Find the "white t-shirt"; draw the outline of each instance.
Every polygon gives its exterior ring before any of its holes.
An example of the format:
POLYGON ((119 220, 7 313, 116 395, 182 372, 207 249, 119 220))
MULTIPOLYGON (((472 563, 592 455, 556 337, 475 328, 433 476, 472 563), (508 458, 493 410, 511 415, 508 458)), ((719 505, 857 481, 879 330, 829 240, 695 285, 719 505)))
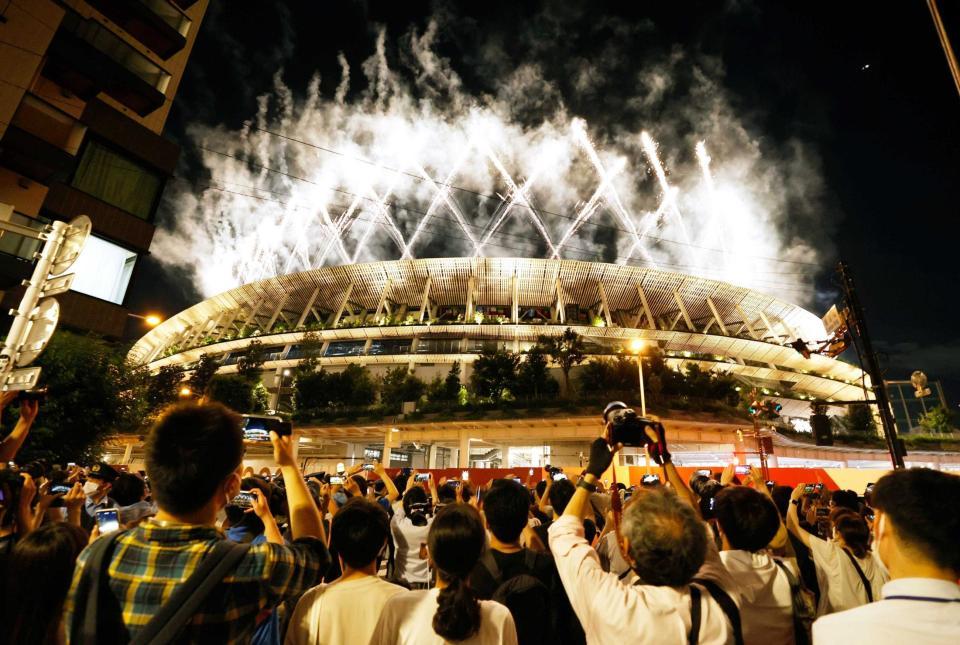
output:
MULTIPOLYGON (((834 540, 827 541, 815 536, 810 535, 810 546, 820 591, 820 599, 817 615, 822 616, 835 612, 843 611, 867 604, 868 600, 867 594, 861 579, 843 548, 834 540)), ((871 552, 865 559, 855 558, 871 586, 874 600, 879 600, 883 585, 889 580, 887 572, 876 557, 871 552)))
POLYGON ((398 594, 408 592, 403 587, 389 583, 374 576, 367 576, 352 580, 338 580, 330 584, 319 585, 307 591, 299 601, 292 615, 285 639, 285 645, 317 645, 347 643, 367 643, 379 618, 383 607, 390 598, 398 594))
MULTIPOLYGON (((679 588, 631 583, 619 580, 616 575, 602 570, 597 553, 585 541, 582 521, 575 517, 565 515, 551 524, 549 531, 550 545, 564 589, 585 632, 587 643, 603 645, 686 643, 691 629, 691 597, 688 586, 679 588)), ((719 645, 733 643, 734 637, 726 615, 705 589, 701 596, 701 621, 699 642, 703 645, 719 645)), ((722 563, 712 539, 708 538, 706 558, 696 576, 716 583, 738 603, 739 597, 733 580, 722 563)))
MULTIPOLYGON (((767 552, 753 553, 741 550, 720 551, 721 559, 736 583, 740 596, 740 608, 743 637, 746 645, 792 645, 795 641, 794 632, 792 594, 788 578, 767 552)), ((795 560, 790 559, 782 561, 795 577, 800 575, 795 560)))
POLYGON ((423 526, 415 526, 409 517, 404 512, 402 501, 399 500, 393 503, 394 515, 391 521, 391 531, 395 546, 395 576, 410 583, 426 583, 430 581, 429 564, 428 560, 420 557, 420 548, 422 544, 426 544, 429 528, 433 520, 433 516, 427 516, 427 524, 423 526))
POLYGON ((868 643, 872 645, 955 645, 960 642, 960 586, 950 581, 922 578, 903 578, 888 582, 882 589, 882 600, 847 611, 832 614, 817 620, 813 626, 813 641, 819 645, 853 645, 857 643, 868 643))
POLYGON ((626 574, 631 568, 629 564, 624 557, 617 541, 617 532, 611 531, 598 541, 596 546, 596 550, 600 558, 604 570, 615 574, 622 579, 626 578, 626 574))
MULTIPOLYGON (((440 645, 447 642, 433 630, 432 621, 438 607, 439 589, 432 590, 414 591, 394 596, 385 605, 370 641, 370 645, 440 645)), ((493 601, 480 601, 481 611, 481 621, 479 631, 472 637, 458 643, 464 645, 517 645, 517 636, 513 619, 507 607, 493 601)))

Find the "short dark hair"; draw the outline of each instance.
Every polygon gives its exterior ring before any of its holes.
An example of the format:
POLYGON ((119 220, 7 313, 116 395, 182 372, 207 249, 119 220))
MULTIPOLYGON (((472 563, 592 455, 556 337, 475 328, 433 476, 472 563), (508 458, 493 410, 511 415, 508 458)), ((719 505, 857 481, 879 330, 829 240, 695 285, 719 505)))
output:
POLYGON ((776 485, 771 492, 771 496, 778 510, 782 519, 785 519, 787 514, 793 490, 790 486, 782 485, 776 485))
POLYGON ((707 542, 706 528, 691 506, 679 500, 671 489, 663 486, 639 489, 624 512, 621 530, 629 545, 629 552, 635 571, 645 583, 660 586, 680 586, 688 584, 703 564, 706 556, 707 542))
POLYGON ((373 562, 381 551, 389 535, 389 517, 380 505, 360 497, 353 497, 334 516, 331 526, 331 550, 338 554, 346 564, 355 569, 363 568, 373 562))
POLYGON ((860 506, 858 496, 853 490, 840 490, 831 492, 830 502, 831 500, 836 508, 837 507, 846 508, 858 513, 860 512, 860 506))
POLYGON ((243 456, 243 441, 240 416, 219 403, 183 403, 168 408, 150 431, 145 443, 145 462, 153 496, 160 508, 175 514, 189 513, 198 510, 210 501, 222 481, 241 464, 243 456))
POLYGON ((438 498, 437 502, 443 504, 454 503, 457 497, 456 488, 450 483, 445 483, 437 489, 438 498))
POLYGON ((552 507, 554 512, 558 515, 562 515, 575 491, 575 487, 573 483, 566 479, 562 479, 554 482, 549 491, 549 502, 552 507))
POLYGON ((512 480, 503 480, 489 490, 483 502, 483 511, 489 529, 498 540, 505 543, 513 543, 517 541, 528 521, 530 505, 530 498, 528 493, 522 485, 512 480))
POLYGON ((717 492, 715 506, 715 516, 727 540, 734 549, 754 552, 765 548, 777 533, 780 526, 780 518, 778 510, 770 498, 758 491, 744 486, 729 486, 717 492))
POLYGON ((120 473, 112 485, 109 496, 121 506, 129 506, 142 500, 146 491, 146 487, 144 481, 136 475, 128 473, 120 473))
POLYGON ((874 508, 882 512, 888 521, 892 523, 898 537, 905 544, 938 566, 960 574, 960 549, 956 548, 960 540, 960 514, 948 510, 960 497, 960 476, 924 468, 914 468, 894 471, 880 478, 875 484, 871 501, 874 508))
POLYGON ((367 493, 368 483, 366 479, 362 476, 358 474, 354 474, 351 478, 357 486, 359 490, 360 495, 365 497, 367 493))
POLYGON ((836 507, 830 513, 829 518, 835 532, 841 536, 846 547, 858 558, 865 558, 870 551, 870 531, 865 519, 860 514, 845 507, 836 507))

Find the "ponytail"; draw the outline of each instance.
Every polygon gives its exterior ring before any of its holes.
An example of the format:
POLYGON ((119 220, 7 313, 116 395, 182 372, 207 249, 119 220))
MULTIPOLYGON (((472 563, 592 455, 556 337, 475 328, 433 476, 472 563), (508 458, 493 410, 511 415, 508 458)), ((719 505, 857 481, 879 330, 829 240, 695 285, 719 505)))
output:
POLYGON ((438 598, 438 608, 433 618, 432 625, 435 632, 444 639, 456 642, 466 640, 478 632, 481 624, 481 616, 480 605, 476 596, 464 579, 457 577, 451 577, 447 586, 440 591, 438 598))

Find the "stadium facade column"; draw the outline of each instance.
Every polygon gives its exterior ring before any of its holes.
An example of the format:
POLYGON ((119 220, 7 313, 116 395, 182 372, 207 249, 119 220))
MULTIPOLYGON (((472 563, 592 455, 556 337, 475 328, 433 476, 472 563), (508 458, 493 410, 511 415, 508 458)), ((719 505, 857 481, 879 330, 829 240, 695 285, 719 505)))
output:
POLYGON ((466 430, 460 430, 459 440, 458 461, 458 468, 469 468, 470 454, 470 441, 469 432, 466 430))
POLYGON ((439 451, 439 446, 435 444, 427 445, 428 457, 428 461, 427 461, 429 469, 436 469, 437 455, 439 451))
POLYGON ((381 462, 383 466, 389 468, 391 459, 391 446, 394 432, 392 428, 387 428, 385 432, 383 450, 381 456, 381 462))

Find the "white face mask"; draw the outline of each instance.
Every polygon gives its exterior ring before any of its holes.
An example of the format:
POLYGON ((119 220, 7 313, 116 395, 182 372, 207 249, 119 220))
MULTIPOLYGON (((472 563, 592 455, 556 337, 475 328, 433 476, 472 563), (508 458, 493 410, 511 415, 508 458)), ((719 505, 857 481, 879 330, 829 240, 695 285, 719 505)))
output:
POLYGON ((86 496, 91 496, 97 493, 99 488, 99 484, 94 481, 89 480, 84 483, 83 487, 83 491, 86 496))

